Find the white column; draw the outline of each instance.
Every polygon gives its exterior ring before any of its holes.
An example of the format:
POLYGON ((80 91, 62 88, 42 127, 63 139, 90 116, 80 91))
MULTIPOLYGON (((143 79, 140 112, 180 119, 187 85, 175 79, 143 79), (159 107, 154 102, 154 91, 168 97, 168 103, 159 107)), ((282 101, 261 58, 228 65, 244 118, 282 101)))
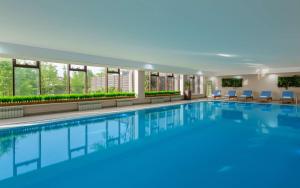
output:
POLYGON ((197 74, 195 77, 195 93, 198 94, 200 93, 200 88, 199 77, 197 74))
POLYGON ((180 75, 180 91, 181 95, 184 95, 184 89, 185 85, 184 87, 186 79, 187 76, 185 75, 180 75))
POLYGON ((180 91, 179 85, 180 81, 180 75, 176 75, 176 77, 174 77, 174 90, 176 91, 180 91))
POLYGON ((141 70, 135 70, 134 73, 134 89, 136 98, 145 98, 144 82, 145 78, 144 79, 145 75, 145 72, 141 70))
POLYGON ((129 92, 133 92, 134 88, 133 84, 134 85, 133 81, 134 73, 134 71, 133 70, 129 70, 129 76, 128 74, 129 78, 128 77, 129 81, 128 86, 129 92))
POLYGON ((205 92, 205 90, 204 86, 205 88, 204 80, 204 76, 200 76, 200 94, 205 94, 204 90, 205 92))

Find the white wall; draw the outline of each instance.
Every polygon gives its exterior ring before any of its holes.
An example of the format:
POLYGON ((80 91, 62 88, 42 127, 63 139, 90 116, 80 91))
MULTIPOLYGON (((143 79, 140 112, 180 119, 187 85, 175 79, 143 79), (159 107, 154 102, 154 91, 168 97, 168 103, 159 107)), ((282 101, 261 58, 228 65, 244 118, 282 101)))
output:
MULTIPOLYGON (((287 76, 300 75, 300 72, 296 73, 289 73, 269 74, 264 75, 266 76, 260 77, 257 75, 242 75, 237 77, 243 79, 243 87, 239 88, 227 88, 229 87, 223 88, 222 85, 222 81, 221 83, 222 78, 234 78, 238 76, 230 76, 210 77, 209 79, 213 81, 213 85, 214 89, 221 89, 222 93, 222 96, 226 94, 228 90, 233 90, 231 89, 237 90, 237 94, 239 95, 243 92, 241 91, 248 89, 253 90, 254 94, 254 97, 258 97, 260 92, 263 90, 271 90, 273 93, 273 99, 275 100, 279 100, 281 96, 282 91, 286 90, 284 89, 286 88, 278 88, 277 86, 278 76, 287 76)), ((297 96, 299 101, 300 93, 300 88, 296 88, 292 87, 288 89, 294 91, 297 96)))

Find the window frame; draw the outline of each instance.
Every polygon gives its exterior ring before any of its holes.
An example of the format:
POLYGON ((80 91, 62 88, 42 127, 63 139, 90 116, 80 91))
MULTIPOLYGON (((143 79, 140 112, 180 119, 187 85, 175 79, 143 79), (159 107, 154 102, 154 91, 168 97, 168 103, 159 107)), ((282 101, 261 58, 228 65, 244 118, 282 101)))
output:
POLYGON ((87 64, 86 66, 85 64, 83 69, 79 68, 72 68, 72 65, 77 65, 75 64, 68 64, 67 68, 68 70, 67 69, 68 84, 67 82, 68 86, 68 93, 71 94, 71 77, 70 73, 73 72, 84 72, 85 75, 84 86, 85 84, 84 89, 84 93, 87 94, 88 92, 88 85, 87 70, 87 64))
POLYGON ((151 86, 152 82, 152 77, 156 78, 156 90, 154 91, 159 91, 159 72, 150 72, 149 77, 149 91, 153 91, 151 86))
POLYGON ((116 68, 112 68, 106 67, 106 85, 105 89, 107 94, 109 91, 108 80, 109 74, 114 75, 118 75, 118 76, 117 80, 118 78, 117 92, 121 91, 120 90, 120 68, 118 68, 117 67, 117 71, 109 70, 112 69, 116 69, 116 68))
MULTIPOLYGON (((38 76, 39 82, 38 80, 39 86, 39 94, 40 96, 42 92, 41 89, 42 88, 41 81, 41 68, 40 64, 41 65, 40 61, 35 61, 36 63, 36 65, 32 65, 24 64, 26 65, 19 64, 17 63, 17 59, 13 58, 15 59, 12 59, 13 69, 13 96, 15 96, 16 92, 16 87, 15 89, 16 84, 15 71, 16 68, 26 68, 37 69, 39 73, 38 76)), ((24 59, 19 59, 22 60, 24 59)))

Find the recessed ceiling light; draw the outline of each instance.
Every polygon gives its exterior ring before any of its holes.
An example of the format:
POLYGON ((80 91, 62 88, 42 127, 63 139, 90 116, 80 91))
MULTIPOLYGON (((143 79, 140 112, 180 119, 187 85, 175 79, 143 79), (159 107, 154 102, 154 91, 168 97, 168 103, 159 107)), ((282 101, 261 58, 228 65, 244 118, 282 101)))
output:
POLYGON ((145 64, 144 67, 144 69, 149 70, 154 70, 154 66, 150 64, 145 64))
POLYGON ((197 74, 199 75, 203 75, 203 72, 202 71, 198 71, 197 74))
POLYGON ((219 53, 215 55, 217 55, 217 56, 229 58, 237 57, 237 55, 231 54, 219 53))

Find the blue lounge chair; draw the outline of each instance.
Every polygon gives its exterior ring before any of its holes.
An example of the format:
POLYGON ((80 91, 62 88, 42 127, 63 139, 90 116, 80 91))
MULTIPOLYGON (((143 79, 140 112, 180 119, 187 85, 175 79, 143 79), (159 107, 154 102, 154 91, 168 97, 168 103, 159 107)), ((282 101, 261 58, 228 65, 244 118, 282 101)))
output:
POLYGON ((253 94, 252 90, 244 90, 242 96, 241 94, 239 98, 244 100, 251 99, 253 100, 253 96, 252 92, 253 94))
POLYGON ((283 91, 282 93, 281 102, 284 103, 290 103, 294 102, 295 98, 294 97, 294 92, 292 91, 283 91))
POLYGON ((270 91, 261 91, 259 98, 261 101, 270 101, 268 100, 272 101, 272 92, 270 91))
POLYGON ((221 90, 215 90, 212 95, 212 96, 214 99, 217 98, 221 97, 221 90))
POLYGON ((229 90, 226 96, 225 94, 225 97, 229 99, 230 101, 230 99, 234 99, 237 98, 236 91, 234 90, 229 90))

